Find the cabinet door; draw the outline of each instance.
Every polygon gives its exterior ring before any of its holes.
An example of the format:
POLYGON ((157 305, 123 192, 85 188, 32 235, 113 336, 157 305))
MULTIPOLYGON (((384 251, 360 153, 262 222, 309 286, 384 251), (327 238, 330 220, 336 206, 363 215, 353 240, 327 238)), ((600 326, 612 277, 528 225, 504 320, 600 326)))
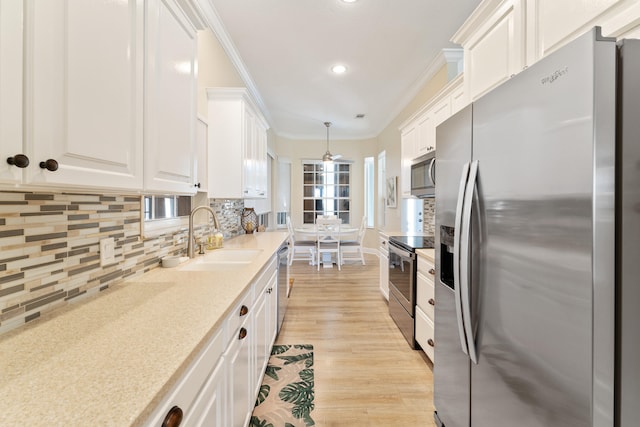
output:
POLYGON ((226 388, 225 367, 225 360, 221 359, 207 380, 195 403, 185 418, 184 425, 189 426, 223 427, 227 427, 225 392, 226 388))
POLYGON ((31 166, 26 169, 26 182, 37 184, 58 184, 133 189, 142 189, 142 146, 143 0, 106 1, 102 0, 35 0, 26 2, 25 15, 26 35, 29 41, 25 46, 26 148, 31 154, 31 166), (59 169, 53 172, 38 167, 39 163, 51 159, 58 161, 59 169))
POLYGON ((415 339, 430 359, 431 361, 435 363, 434 356, 435 339, 434 338, 434 325, 430 318, 424 313, 420 307, 416 307, 415 314, 415 339))
MULTIPOLYGON (((278 280, 277 273, 276 271, 270 280, 268 299, 267 298, 268 306, 267 342, 266 353, 267 363, 271 353, 271 349, 275 341, 277 333, 278 311, 278 304, 279 292, 277 280, 278 280)), ((280 268, 287 268, 287 265, 280 265, 280 268)), ((286 299, 286 296, 282 297, 286 299)), ((266 361, 265 363, 265 369, 266 367, 266 361)))
POLYGON ((257 166, 256 161, 257 157, 256 124, 256 118, 252 111, 245 106, 244 118, 243 141, 244 152, 243 153, 243 191, 244 197, 255 197, 257 194, 256 185, 257 181, 256 176, 257 166))
POLYGON ((21 182, 23 169, 7 163, 6 159, 17 154, 25 154, 23 150, 22 112, 23 36, 23 0, 1 0, 0 5, 0 138, 0 183, 8 183, 13 184, 21 182))
POLYGON ((268 344, 267 330, 268 322, 268 307, 267 302, 268 298, 267 289, 266 287, 258 297, 257 305, 255 311, 255 332, 254 337, 256 362, 253 371, 253 377, 251 383, 252 386, 251 391, 252 396, 256 394, 261 384, 259 380, 266 365, 267 359, 266 348, 268 344))
POLYGON ((228 349, 224 357, 228 364, 227 369, 228 380, 227 399, 228 405, 227 422, 229 426, 238 427, 243 427, 247 424, 246 421, 250 415, 250 403, 252 403, 253 391, 252 382, 254 368, 251 363, 251 347, 249 334, 255 333, 249 329, 249 325, 253 322, 246 321, 239 330, 235 331, 228 349), (247 333, 244 337, 240 334, 243 330, 247 333))
POLYGON ((197 122, 196 133, 197 152, 196 159, 196 177, 197 175, 196 185, 197 191, 207 192, 208 188, 208 149, 207 145, 208 143, 207 138, 208 124, 202 119, 198 118, 197 122))
MULTIPOLYGON (((380 254, 379 259, 379 284, 382 295, 388 300, 389 298, 389 264, 388 253, 386 247, 379 247, 380 254)), ((386 246, 386 239, 385 244, 386 246)))
POLYGON ((415 123, 410 125, 407 129, 403 130, 401 137, 401 190, 403 196, 411 196, 411 166, 412 162, 415 157, 415 148, 417 136, 417 128, 415 123))
POLYGON ((511 0, 504 3, 476 34, 465 46, 465 79, 471 100, 475 100, 482 95, 506 80, 512 75, 521 71, 525 63, 525 30, 523 6, 523 0, 511 0))
POLYGON ((433 116, 429 110, 417 119, 417 130, 416 157, 429 153, 435 149, 435 137, 434 139, 435 130, 433 116))
POLYGON ((256 119, 256 154, 257 172, 256 170, 257 183, 256 187, 257 197, 264 198, 268 198, 268 175, 267 164, 268 160, 267 149, 267 141, 266 130, 256 119))
POLYGON ((147 51, 145 73, 145 168, 145 176, 144 185, 146 190, 168 192, 195 193, 195 162, 196 88, 196 66, 197 44, 196 31, 174 0, 149 0, 146 5, 147 26, 146 30, 147 51))
POLYGON ((464 90, 464 86, 460 84, 460 86, 454 89, 451 94, 451 115, 455 114, 467 105, 468 105, 466 94, 464 90))

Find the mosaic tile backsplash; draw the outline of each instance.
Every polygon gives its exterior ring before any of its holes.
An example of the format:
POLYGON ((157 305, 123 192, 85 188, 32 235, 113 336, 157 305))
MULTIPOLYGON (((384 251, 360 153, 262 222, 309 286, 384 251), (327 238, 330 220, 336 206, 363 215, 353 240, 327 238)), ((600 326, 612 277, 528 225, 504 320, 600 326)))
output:
MULTIPOLYGON (((142 274, 160 265, 161 257, 185 253, 187 229, 141 240, 140 196, 60 193, 0 192, 0 334, 39 317, 44 313, 85 296, 97 293, 122 280, 142 274), (100 267, 99 240, 112 236, 115 241, 115 263, 100 267)), ((243 207, 243 200, 211 200, 211 207, 217 212, 226 238, 240 234, 239 214, 243 207)))
POLYGON ((424 220, 423 231, 430 234, 435 234, 435 198, 425 198, 423 204, 423 216, 424 220))

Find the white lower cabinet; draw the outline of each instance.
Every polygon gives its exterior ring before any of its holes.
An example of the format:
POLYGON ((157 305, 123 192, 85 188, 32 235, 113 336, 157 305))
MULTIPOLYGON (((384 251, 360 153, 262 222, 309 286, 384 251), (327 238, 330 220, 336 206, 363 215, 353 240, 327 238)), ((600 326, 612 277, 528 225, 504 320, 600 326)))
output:
POLYGON ((416 307, 415 323, 415 338, 431 361, 435 363, 434 356, 434 349, 435 345, 434 334, 434 325, 431 319, 418 307, 416 307))
POLYGON ((276 336, 277 310, 277 276, 275 271, 273 273, 260 293, 256 290, 256 308, 255 315, 256 337, 256 371, 255 373, 256 377, 254 383, 256 388, 254 394, 258 394, 261 383, 271 351, 272 346, 276 336))
POLYGON ((248 419, 251 413, 248 412, 251 399, 252 389, 251 384, 253 379, 251 357, 251 342, 254 332, 251 323, 251 316, 232 337, 231 342, 224 356, 227 362, 227 395, 230 399, 227 406, 229 411, 227 422, 227 426, 240 427, 247 425, 248 419))
POLYGON ((183 416, 181 426, 231 427, 246 427, 250 419, 276 333, 277 314, 276 257, 274 256, 257 277, 202 351, 146 422, 146 426, 160 426, 172 416, 179 412, 183 416))
POLYGON ((388 238, 384 235, 380 234, 379 237, 379 282, 380 290, 385 299, 389 300, 389 271, 388 242, 388 238))
POLYGON ((431 361, 435 363, 434 356, 435 339, 434 338, 434 322, 435 294, 434 279, 435 271, 433 261, 424 257, 419 255, 417 262, 416 289, 415 340, 427 355, 431 361))
POLYGON ((201 390, 204 384, 211 374, 220 363, 224 348, 225 338, 225 331, 223 326, 214 335, 205 348, 191 365, 187 371, 178 381, 148 421, 146 425, 151 426, 161 426, 163 422, 174 414, 181 412, 186 418, 191 419, 201 418, 205 415, 196 409, 209 406, 205 404, 198 405, 200 398, 204 398, 201 390))
POLYGON ((224 358, 220 358, 212 373, 207 380, 191 411, 187 415, 184 420, 184 426, 227 426, 226 415, 226 366, 224 358))

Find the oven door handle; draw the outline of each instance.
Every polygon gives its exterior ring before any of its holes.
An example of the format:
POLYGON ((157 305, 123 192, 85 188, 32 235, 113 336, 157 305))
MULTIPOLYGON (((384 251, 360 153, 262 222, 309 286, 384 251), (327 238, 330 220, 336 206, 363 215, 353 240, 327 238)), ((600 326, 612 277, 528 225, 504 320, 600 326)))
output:
POLYGON ((404 258, 406 258, 415 259, 415 253, 410 252, 395 246, 391 241, 388 247, 390 252, 391 252, 395 253, 404 258))

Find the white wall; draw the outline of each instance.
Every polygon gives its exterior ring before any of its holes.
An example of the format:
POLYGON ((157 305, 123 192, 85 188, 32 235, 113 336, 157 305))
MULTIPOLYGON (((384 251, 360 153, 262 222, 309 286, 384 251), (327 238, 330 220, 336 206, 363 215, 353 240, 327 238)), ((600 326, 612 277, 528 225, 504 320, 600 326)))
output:
MULTIPOLYGON (((303 177, 302 164, 303 160, 320 160, 326 149, 326 140, 293 140, 285 138, 277 137, 275 147, 277 155, 291 160, 291 217, 294 224, 302 224, 303 218, 303 177)), ((342 154, 342 160, 353 160, 351 171, 350 206, 351 225, 359 225, 364 213, 364 157, 377 157, 377 141, 373 139, 349 141, 330 140, 330 151, 334 154, 342 154)), ((377 241, 371 247, 377 246, 377 241)), ((368 234, 377 234, 369 232, 368 234)))

